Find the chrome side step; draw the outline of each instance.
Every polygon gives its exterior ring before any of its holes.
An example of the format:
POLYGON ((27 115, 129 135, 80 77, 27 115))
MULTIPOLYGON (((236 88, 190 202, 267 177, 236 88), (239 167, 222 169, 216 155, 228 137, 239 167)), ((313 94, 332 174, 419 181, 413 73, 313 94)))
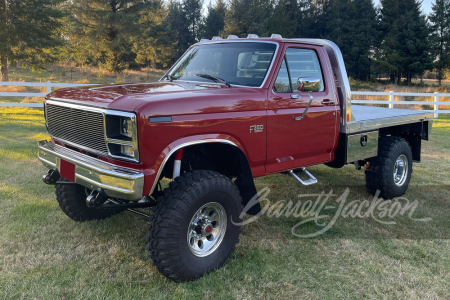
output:
POLYGON ((303 180, 295 174, 293 170, 290 170, 289 173, 294 177, 303 185, 310 185, 314 184, 318 182, 316 178, 309 172, 304 168, 301 168, 301 170, 309 176, 309 179, 304 181, 305 180, 303 180))

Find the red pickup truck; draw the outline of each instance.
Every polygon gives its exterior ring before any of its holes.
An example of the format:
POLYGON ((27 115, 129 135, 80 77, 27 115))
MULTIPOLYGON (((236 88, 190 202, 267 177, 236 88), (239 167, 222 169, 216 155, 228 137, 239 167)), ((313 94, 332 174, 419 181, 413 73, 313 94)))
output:
MULTIPOLYGON (((409 185, 413 161, 420 162, 421 140, 428 140, 434 116, 431 112, 352 105, 350 88, 341 52, 333 42, 316 39, 284 39, 278 35, 263 39, 251 34, 248 38, 228 37, 202 41, 192 46, 158 82, 62 89, 50 93, 45 100, 45 123, 52 140, 39 142, 39 160, 50 170, 42 177, 45 183, 55 185, 57 201, 65 214, 76 221, 106 218, 126 209, 148 218, 147 250, 152 261, 165 276, 177 282, 195 279, 225 263, 232 253, 238 240, 243 207, 257 194, 253 178, 286 171, 306 186, 318 181, 304 167, 321 164, 336 168, 349 164, 365 169, 367 190, 386 199, 403 195, 409 185), (167 188, 162 189, 160 182, 164 177, 172 180, 167 188), (304 172, 308 179, 300 179, 297 172, 304 172)), ((260 210, 258 202, 248 213, 257 214, 260 210)))

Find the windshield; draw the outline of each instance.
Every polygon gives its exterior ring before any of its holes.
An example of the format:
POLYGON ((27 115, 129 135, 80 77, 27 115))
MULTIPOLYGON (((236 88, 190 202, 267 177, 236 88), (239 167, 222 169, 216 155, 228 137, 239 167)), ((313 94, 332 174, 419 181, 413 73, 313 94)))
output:
POLYGON ((184 80, 191 81, 214 82, 204 74, 213 76, 222 80, 228 84, 257 87, 261 86, 271 63, 276 49, 276 45, 272 43, 240 42, 238 43, 222 43, 201 45, 191 48, 173 68, 166 76, 169 80, 184 80))

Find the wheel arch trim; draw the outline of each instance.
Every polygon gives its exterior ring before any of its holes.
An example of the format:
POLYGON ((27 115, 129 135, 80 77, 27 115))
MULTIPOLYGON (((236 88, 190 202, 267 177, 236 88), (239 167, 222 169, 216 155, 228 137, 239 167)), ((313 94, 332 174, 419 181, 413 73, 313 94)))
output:
MULTIPOLYGON (((200 144, 211 143, 216 143, 227 144, 235 147, 242 151, 243 155, 246 156, 244 151, 238 145, 238 144, 233 141, 228 139, 216 138, 206 138, 208 139, 203 139, 190 141, 178 144, 171 149, 169 151, 165 156, 162 162, 159 166, 158 171, 153 182, 149 195, 153 193, 156 186, 163 170, 166 164, 170 158, 177 150, 191 146, 200 144)), ((167 148, 166 149, 170 148, 170 144, 167 148)), ((163 150, 162 154, 165 152, 163 150)))

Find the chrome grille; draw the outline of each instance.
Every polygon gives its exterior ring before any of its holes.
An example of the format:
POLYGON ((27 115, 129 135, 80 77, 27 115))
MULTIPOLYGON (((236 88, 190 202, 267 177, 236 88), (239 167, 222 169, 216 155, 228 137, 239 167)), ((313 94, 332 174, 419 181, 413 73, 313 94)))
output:
POLYGON ((101 154, 108 155, 108 151, 105 140, 104 125, 103 116, 101 112, 95 112, 46 103, 47 124, 50 135, 55 138, 86 148, 90 149, 101 154))

